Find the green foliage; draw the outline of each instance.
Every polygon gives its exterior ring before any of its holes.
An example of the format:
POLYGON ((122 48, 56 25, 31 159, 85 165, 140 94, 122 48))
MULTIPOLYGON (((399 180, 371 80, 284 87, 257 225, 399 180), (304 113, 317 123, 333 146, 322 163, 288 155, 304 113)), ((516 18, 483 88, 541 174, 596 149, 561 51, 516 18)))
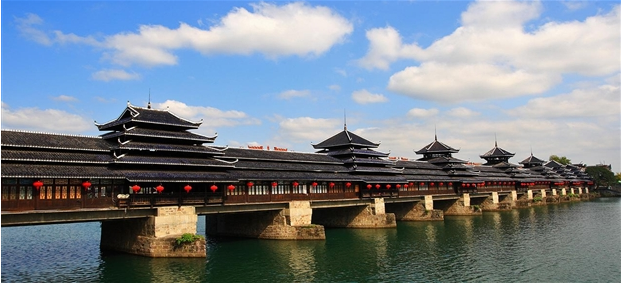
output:
POLYGON ((183 235, 176 239, 176 243, 179 247, 181 245, 195 242, 195 241, 204 239, 205 238, 201 235, 194 234, 188 233, 183 234, 183 235))
POLYGON ((608 186, 617 184, 618 180, 612 171, 604 167, 600 166, 588 166, 585 171, 594 181, 597 187, 600 186, 608 186))
POLYGON ((534 197, 533 200, 533 202, 540 202, 544 199, 543 198, 538 196, 539 197, 534 197))
POLYGON ((549 157, 549 161, 555 161, 563 165, 566 165, 571 164, 571 160, 564 156, 560 157, 556 155, 552 155, 549 157))
POLYGON ((580 196, 580 195, 572 193, 567 194, 568 197, 573 198, 579 198, 580 196))

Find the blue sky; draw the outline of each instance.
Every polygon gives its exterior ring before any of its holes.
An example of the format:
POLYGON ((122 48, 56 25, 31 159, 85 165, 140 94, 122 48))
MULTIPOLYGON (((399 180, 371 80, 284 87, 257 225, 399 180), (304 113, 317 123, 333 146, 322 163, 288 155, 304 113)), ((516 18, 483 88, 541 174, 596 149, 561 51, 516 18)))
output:
POLYGON ((114 1, 55 2, 2 1, 1 9, 1 76, 2 128, 70 134, 100 135, 93 122, 103 123, 118 117, 129 102, 145 108, 150 96, 154 108, 167 109, 187 119, 205 121, 197 133, 211 136, 218 132, 217 145, 240 147, 251 145, 277 146, 304 152, 313 152, 312 144, 318 143, 343 129, 345 111, 349 130, 382 145, 377 149, 397 157, 420 158, 414 152, 434 140, 435 130, 439 140, 461 151, 453 156, 475 162, 497 142, 501 148, 517 154, 510 161, 517 164, 531 154, 545 160, 552 154, 569 157, 574 163, 609 164, 620 173, 620 2, 612 1, 475 2, 459 1, 412 1, 210 2, 114 1))

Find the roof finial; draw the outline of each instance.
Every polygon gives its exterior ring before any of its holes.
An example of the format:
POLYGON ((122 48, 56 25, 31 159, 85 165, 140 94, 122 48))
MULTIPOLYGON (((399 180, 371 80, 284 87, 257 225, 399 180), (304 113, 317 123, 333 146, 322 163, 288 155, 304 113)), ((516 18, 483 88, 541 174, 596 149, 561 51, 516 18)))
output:
POLYGON ((344 107, 344 131, 347 131, 346 113, 346 109, 344 107))
POLYGON ((149 90, 149 96, 147 108, 150 109, 151 109, 150 96, 150 87, 149 90))
POLYGON ((495 147, 498 147, 497 142, 496 132, 495 134, 495 147))
POLYGON ((435 132, 434 130, 435 136, 435 141, 437 141, 437 134, 436 123, 435 125, 435 132))

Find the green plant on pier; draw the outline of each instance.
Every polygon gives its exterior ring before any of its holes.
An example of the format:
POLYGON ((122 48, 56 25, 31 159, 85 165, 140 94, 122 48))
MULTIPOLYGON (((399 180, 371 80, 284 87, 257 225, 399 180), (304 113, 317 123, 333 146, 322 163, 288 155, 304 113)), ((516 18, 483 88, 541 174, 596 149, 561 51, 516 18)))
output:
POLYGON ((186 244, 192 243, 198 240, 202 240, 205 238, 201 235, 188 233, 184 233, 183 235, 178 238, 176 238, 176 244, 179 246, 186 244))
POLYGON ((533 202, 540 202, 544 199, 541 197, 534 197, 533 200, 533 202))

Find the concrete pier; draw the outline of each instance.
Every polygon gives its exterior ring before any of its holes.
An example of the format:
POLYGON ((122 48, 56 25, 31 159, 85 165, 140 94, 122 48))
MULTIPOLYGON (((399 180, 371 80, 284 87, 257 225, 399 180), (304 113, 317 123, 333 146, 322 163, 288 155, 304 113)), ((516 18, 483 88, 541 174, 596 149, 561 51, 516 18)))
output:
POLYGON ((395 214, 391 213, 386 213, 384 199, 382 198, 375 198, 370 200, 370 204, 363 206, 355 206, 335 208, 325 209, 318 209, 314 210, 313 219, 313 223, 321 224, 327 227, 356 228, 393 228, 397 226, 395 214))
POLYGON ((180 237, 185 233, 196 234, 196 229, 197 217, 194 207, 190 206, 179 207, 176 206, 172 207, 157 207, 157 215, 145 218, 134 219, 102 221, 100 246, 102 250, 110 250, 151 257, 206 257, 206 250, 205 239, 198 239, 192 243, 178 245, 175 240, 180 237))
POLYGON ((291 240, 325 240, 325 234, 324 227, 320 225, 314 225, 311 223, 312 215, 312 210, 308 201, 293 201, 289 203, 288 208, 283 210, 250 212, 225 214, 214 214, 206 215, 206 234, 213 235, 243 237, 266 239, 291 240))

